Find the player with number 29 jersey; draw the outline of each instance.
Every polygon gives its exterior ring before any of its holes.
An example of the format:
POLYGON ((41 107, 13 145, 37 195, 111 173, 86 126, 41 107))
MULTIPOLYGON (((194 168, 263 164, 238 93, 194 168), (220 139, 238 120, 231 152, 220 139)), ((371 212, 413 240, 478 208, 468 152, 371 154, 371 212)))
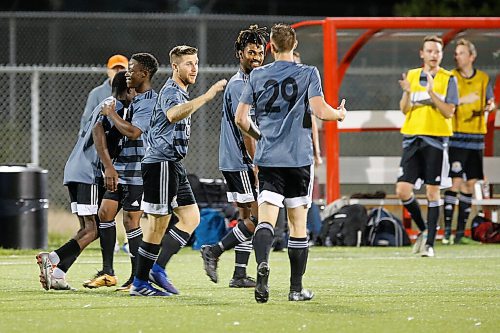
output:
POLYGON ((255 100, 256 122, 261 133, 261 137, 257 144, 254 160, 256 165, 271 167, 300 167, 313 164, 313 150, 311 134, 311 114, 308 106, 310 98, 323 95, 319 73, 316 67, 285 61, 276 61, 270 64, 254 69, 240 99, 242 103, 253 104, 255 100), (282 135, 285 133, 294 133, 294 135, 282 135))

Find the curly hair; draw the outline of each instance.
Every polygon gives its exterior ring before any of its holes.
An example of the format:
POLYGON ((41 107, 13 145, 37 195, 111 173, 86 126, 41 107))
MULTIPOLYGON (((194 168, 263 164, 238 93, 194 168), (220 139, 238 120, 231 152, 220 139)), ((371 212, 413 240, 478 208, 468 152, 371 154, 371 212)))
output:
POLYGON ((236 53, 236 57, 238 58, 238 51, 243 51, 247 45, 251 43, 257 45, 263 45, 265 46, 267 42, 266 38, 269 34, 267 32, 267 28, 265 27, 259 28, 258 25, 250 25, 249 29, 241 30, 239 33, 234 45, 236 53))

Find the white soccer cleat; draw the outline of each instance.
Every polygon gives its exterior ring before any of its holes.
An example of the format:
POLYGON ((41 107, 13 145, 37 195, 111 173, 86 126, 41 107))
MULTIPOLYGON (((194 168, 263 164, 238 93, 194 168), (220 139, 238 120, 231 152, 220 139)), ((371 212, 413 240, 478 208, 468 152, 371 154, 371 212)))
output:
POLYGON ((422 257, 434 257, 435 255, 435 253, 433 247, 429 245, 425 245, 425 249, 421 254, 422 257))
POLYGON ((40 253, 36 255, 37 264, 38 264, 40 271, 39 279, 42 286, 45 290, 49 290, 51 286, 51 281, 54 265, 51 263, 48 252, 40 252, 40 253))

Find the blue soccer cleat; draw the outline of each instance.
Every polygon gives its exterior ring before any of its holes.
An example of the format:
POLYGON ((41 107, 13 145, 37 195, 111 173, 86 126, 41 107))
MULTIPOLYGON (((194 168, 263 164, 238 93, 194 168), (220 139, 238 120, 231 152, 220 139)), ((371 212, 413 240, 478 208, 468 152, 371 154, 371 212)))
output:
POLYGON ((162 291, 153 287, 150 282, 140 280, 136 278, 134 278, 134 280, 129 292, 130 296, 170 296, 173 294, 166 292, 162 291))
POLYGON ((179 294, 179 292, 176 288, 172 283, 168 277, 165 270, 159 265, 155 263, 149 273, 149 280, 154 283, 168 292, 172 294, 179 294))

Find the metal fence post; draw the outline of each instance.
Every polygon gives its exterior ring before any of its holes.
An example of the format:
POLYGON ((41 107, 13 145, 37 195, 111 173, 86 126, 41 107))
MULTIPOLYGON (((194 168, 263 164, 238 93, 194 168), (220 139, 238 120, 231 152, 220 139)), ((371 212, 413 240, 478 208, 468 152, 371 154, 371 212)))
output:
POLYGON ((40 75, 39 70, 35 69, 32 74, 31 79, 31 163, 36 166, 40 165, 39 164, 39 110, 40 112, 39 95, 40 88, 39 86, 40 82, 39 75, 40 75))

